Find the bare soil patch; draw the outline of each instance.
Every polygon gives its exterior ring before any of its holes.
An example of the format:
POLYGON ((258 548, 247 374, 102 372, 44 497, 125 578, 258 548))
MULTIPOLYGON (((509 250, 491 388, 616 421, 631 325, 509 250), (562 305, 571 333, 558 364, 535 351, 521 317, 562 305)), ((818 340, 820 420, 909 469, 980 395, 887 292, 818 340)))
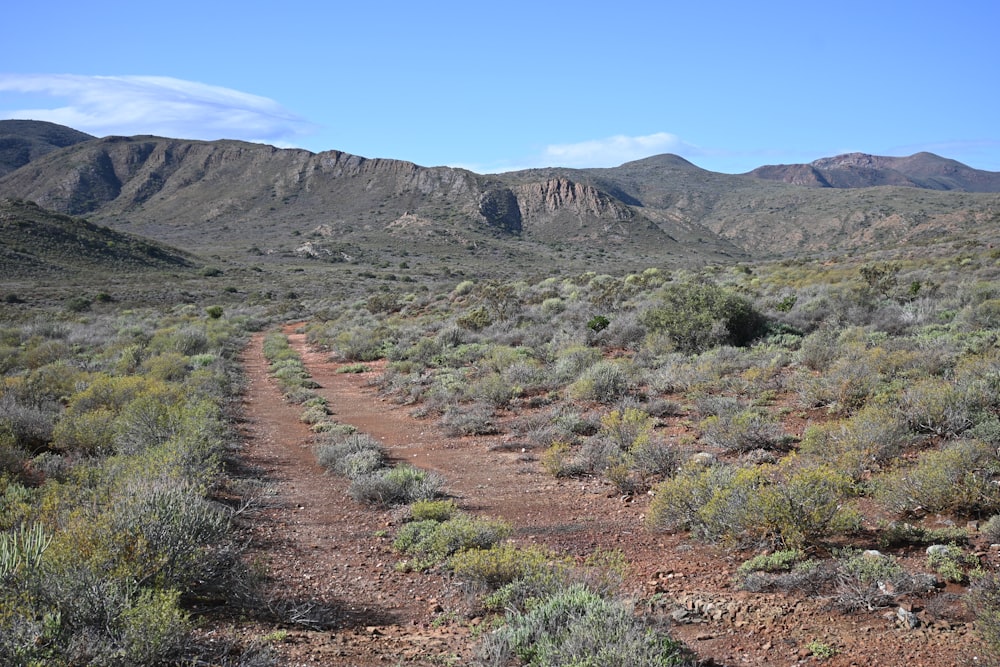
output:
MULTIPOLYGON (((293 324, 285 329, 339 422, 350 424, 380 440, 394 458, 444 475, 447 491, 465 512, 505 519, 515 527, 514 540, 544 544, 581 559, 597 549, 620 549, 631 563, 623 593, 637 600, 642 613, 671 614, 684 607, 690 613, 671 630, 710 665, 796 665, 819 661, 804 647, 818 641, 837 649, 825 665, 905 665, 909 667, 973 664, 977 649, 969 622, 934 623, 915 629, 900 628, 891 609, 845 615, 833 609, 826 600, 780 594, 752 594, 732 586, 737 566, 752 554, 728 552, 675 535, 650 533, 643 525, 649 497, 621 498, 613 487, 598 479, 557 480, 543 471, 534 456, 500 437, 448 438, 432 420, 412 418, 409 408, 384 400, 371 385, 379 366, 366 373, 339 373, 328 353, 310 349, 293 324)), ((478 619, 468 597, 446 575, 397 572, 390 538, 398 524, 393 512, 363 507, 346 496, 347 482, 325 473, 316 462, 311 445, 314 434, 299 420, 300 408, 285 403, 267 370, 258 334, 243 354, 249 386, 245 397, 245 459, 271 482, 272 501, 252 527, 251 555, 267 568, 275 597, 295 603, 321 622, 314 631, 290 624, 277 647, 287 665, 470 665, 478 619)))

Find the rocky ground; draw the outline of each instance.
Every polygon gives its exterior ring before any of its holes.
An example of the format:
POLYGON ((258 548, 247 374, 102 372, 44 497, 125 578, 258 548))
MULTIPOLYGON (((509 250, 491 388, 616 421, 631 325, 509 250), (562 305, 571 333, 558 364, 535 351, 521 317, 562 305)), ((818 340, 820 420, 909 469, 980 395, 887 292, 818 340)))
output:
MULTIPOLYGON (((580 559, 598 549, 621 549, 630 565, 623 593, 636 600, 639 612, 661 614, 673 619, 672 632, 709 665, 898 665, 931 667, 980 664, 971 619, 958 601, 961 588, 936 595, 938 608, 928 609, 921 600, 903 601, 918 623, 912 628, 899 623, 897 607, 847 614, 834 610, 828 600, 776 593, 754 594, 733 587, 736 568, 751 555, 723 550, 677 535, 651 533, 643 525, 649 497, 623 498, 607 483, 596 479, 556 480, 541 469, 535 454, 502 437, 456 438, 445 436, 432 420, 413 418, 409 409, 381 399, 371 384, 377 372, 339 374, 328 353, 310 349, 291 325, 286 330, 339 422, 353 425, 383 442, 393 458, 441 473, 446 480, 446 490, 465 512, 510 521, 516 541, 544 544, 580 559), (816 641, 837 651, 826 659, 812 653, 808 646, 816 641)), ((316 462, 311 446, 313 434, 299 419, 300 407, 285 404, 267 369, 258 334, 243 354, 249 384, 245 397, 245 461, 268 481, 269 501, 252 523, 250 556, 267 570, 274 595, 306 623, 268 628, 285 665, 470 665, 477 634, 488 621, 477 614, 474 600, 444 574, 397 572, 391 537, 399 523, 398 513, 358 505, 346 495, 347 482, 327 474, 316 462)), ((926 557, 915 551, 909 564, 919 568, 926 557)))

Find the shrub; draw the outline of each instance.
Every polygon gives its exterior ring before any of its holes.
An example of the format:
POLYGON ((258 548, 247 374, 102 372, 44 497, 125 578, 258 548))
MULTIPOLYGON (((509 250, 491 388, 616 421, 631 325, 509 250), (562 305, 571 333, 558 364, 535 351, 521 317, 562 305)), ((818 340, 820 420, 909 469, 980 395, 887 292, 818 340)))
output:
POLYGON ((893 459, 908 441, 908 430, 897 410, 882 402, 869 404, 847 419, 807 427, 798 450, 804 458, 811 459, 847 474, 858 481, 868 472, 893 459))
POLYGON ((805 553, 799 549, 786 549, 767 554, 761 554, 746 561, 739 566, 737 574, 743 577, 755 572, 774 572, 791 570, 792 566, 801 561, 805 558, 805 553))
POLYGON ((382 445, 370 435, 362 433, 353 433, 340 437, 335 437, 317 446, 316 451, 317 460, 320 465, 337 474, 351 479, 361 476, 365 476, 385 466, 386 456, 385 451, 382 445))
POLYGON ((980 564, 979 559, 970 554, 966 554, 961 548, 955 545, 934 544, 927 548, 928 558, 928 566, 949 582, 960 583, 966 580, 968 570, 978 568, 980 564))
POLYGON ((976 631, 982 639, 988 650, 993 656, 1000 655, 1000 574, 994 572, 977 574, 972 580, 968 596, 968 603, 976 618, 975 627, 976 631))
POLYGON ((578 380, 571 385, 569 393, 576 398, 608 404, 621 400, 628 394, 631 384, 628 371, 619 363, 612 361, 599 361, 585 370, 578 380))
POLYGON ((602 437, 618 447, 621 451, 630 451, 649 443, 651 434, 655 425, 652 417, 641 409, 630 407, 613 410, 601 417, 601 428, 597 437, 602 437))
POLYGON ((784 433, 779 423, 766 411, 759 409, 747 409, 734 414, 712 415, 701 422, 702 438, 709 444, 722 449, 727 452, 743 453, 758 449, 770 450, 785 444, 784 433))
POLYGON ((441 422, 448 434, 452 436, 481 435, 487 435, 497 433, 498 429, 495 419, 495 412, 492 406, 482 403, 474 403, 470 405, 451 405, 447 407, 442 417, 441 422))
POLYGON ((385 506, 404 505, 419 500, 433 499, 440 494, 443 483, 442 478, 436 474, 407 465, 400 465, 390 468, 377 470, 371 473, 354 477, 351 481, 348 492, 353 499, 361 503, 385 506))
MULTIPOLYGON (((887 549, 913 545, 918 546, 926 546, 943 543, 958 544, 966 544, 969 540, 968 531, 964 528, 955 527, 931 529, 908 523, 890 522, 879 526, 878 533, 878 543, 880 548, 887 549)), ((983 526, 983 533, 987 535, 987 527, 983 526)))
POLYGON ((766 332, 766 320, 747 299, 718 286, 709 284, 687 283, 668 285, 662 289, 661 305, 645 312, 642 323, 652 331, 667 331, 679 351, 691 353, 701 352, 717 345, 725 344, 737 346, 745 346, 766 332))
POLYGON ((684 664, 687 654, 681 645, 648 621, 634 615, 633 611, 622 603, 605 598, 580 585, 574 585, 541 600, 528 611, 508 616, 505 625, 484 638, 477 651, 481 664, 506 665, 518 660, 532 667, 555 667, 565 665, 629 665, 635 667, 661 667, 684 664))
POLYGON ((496 590, 517 580, 524 579, 536 579, 547 575, 549 570, 556 568, 569 568, 567 559, 561 559, 548 549, 535 545, 526 546, 504 543, 485 549, 467 549, 456 554, 449 560, 449 567, 458 578, 466 582, 474 589, 496 590))
POLYGON ((819 541, 835 532, 856 529, 860 523, 857 514, 844 506, 845 498, 853 492, 853 484, 848 476, 827 467, 797 467, 793 457, 783 462, 770 484, 761 489, 759 495, 750 502, 751 512, 757 517, 752 530, 761 532, 763 537, 774 540, 788 547, 801 548, 814 545, 819 541))
POLYGON ((602 356, 600 351, 596 348, 579 345, 574 345, 561 350, 557 353, 552 369, 557 382, 569 382, 576 379, 581 373, 601 360, 602 356))
POLYGON ((414 521, 422 521, 429 520, 437 522, 443 522, 455 516, 458 510, 454 500, 419 500, 410 505, 410 512, 411 516, 414 521))
POLYGON ((951 383, 937 378, 924 378, 908 385, 900 398, 900 409, 909 427, 915 432, 932 434, 943 437, 955 437, 974 425, 973 412, 978 407, 976 397, 968 391, 964 391, 951 383))
POLYGON ((922 582, 908 573, 895 558, 876 552, 847 552, 838 558, 836 590, 834 600, 836 605, 847 612, 862 609, 870 611, 893 604, 895 599, 919 589, 922 582))
POLYGON ((653 499, 650 505, 647 522, 652 528, 666 530, 688 530, 701 536, 708 537, 708 528, 703 517, 703 509, 717 493, 731 484, 737 473, 736 468, 720 465, 707 467, 690 462, 682 468, 674 478, 666 480, 655 487, 653 499))
POLYGON ((52 541, 52 536, 47 534, 40 523, 34 523, 29 526, 24 524, 9 532, 0 532, 0 582, 8 577, 20 574, 25 570, 32 570, 40 564, 42 555, 52 541))
POLYGON ((1000 510, 1000 488, 995 482, 998 464, 993 447, 977 441, 958 441, 938 450, 925 451, 914 465, 898 469, 881 477, 876 484, 876 497, 887 510, 902 514, 920 511, 945 512, 966 516, 989 514, 1000 510))
POLYGON ((412 558, 406 564, 416 569, 426 569, 444 562, 453 555, 466 550, 488 550, 498 544, 511 533, 510 525, 502 521, 475 518, 460 514, 441 522, 430 520, 416 521, 404 525, 396 535, 393 545, 396 550, 412 558))

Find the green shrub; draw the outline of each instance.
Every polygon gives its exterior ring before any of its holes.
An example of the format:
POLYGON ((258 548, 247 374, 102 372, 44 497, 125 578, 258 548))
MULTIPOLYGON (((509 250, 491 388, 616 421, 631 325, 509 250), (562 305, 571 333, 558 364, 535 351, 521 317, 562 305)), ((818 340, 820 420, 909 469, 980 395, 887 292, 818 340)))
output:
POLYGON ((526 546, 507 543, 503 543, 487 549, 468 549, 455 554, 449 561, 449 567, 459 579, 467 583, 474 589, 496 590, 517 580, 526 579, 532 580, 547 575, 550 570, 557 568, 569 568, 569 561, 562 559, 548 549, 535 545, 526 546))
POLYGON ((759 495, 750 501, 751 511, 756 517, 752 531, 760 531, 763 538, 773 540, 793 549, 812 546, 833 533, 854 530, 861 524, 857 513, 845 507, 845 500, 853 491, 853 484, 848 476, 827 467, 798 467, 793 457, 782 462, 770 484, 761 489, 759 495))
MULTIPOLYGON (((646 521, 651 528, 665 530, 688 530, 700 537, 709 538, 718 537, 715 526, 710 525, 705 509, 716 496, 723 494, 730 488, 739 473, 737 468, 722 465, 704 466, 691 462, 682 468, 676 476, 661 483, 654 488, 654 494, 646 521)), ((723 533, 741 530, 743 522, 736 506, 737 514, 733 519, 732 531, 728 529, 723 533)))
POLYGON ((477 651, 481 664, 505 665, 517 660, 531 667, 557 667, 567 665, 629 665, 635 667, 662 667, 685 664, 687 654, 681 644, 647 621, 634 615, 633 610, 619 602, 607 599, 579 585, 575 585, 538 601, 529 611, 508 616, 505 625, 484 638, 477 651))
MULTIPOLYGON (((895 522, 879 525, 878 534, 878 543, 880 548, 886 549, 910 546, 926 546, 943 543, 956 544, 964 544, 969 542, 969 532, 964 528, 954 527, 938 528, 934 529, 908 523, 895 522)), ((983 525, 983 533, 987 535, 987 526, 983 525)))
POLYGON ((876 481, 876 497, 887 510, 901 514, 905 514, 919 511, 944 512, 965 516, 990 514, 1000 510, 1000 488, 995 481, 998 471, 997 455, 991 446, 975 441, 958 441, 938 450, 925 451, 913 466, 902 467, 884 475, 876 481))
POLYGON ((653 418, 643 410, 633 407, 627 407, 623 409, 615 409, 601 417, 601 428, 598 435, 609 441, 623 451, 630 451, 649 443, 651 434, 655 425, 653 418))
POLYGON ((934 544, 927 548, 928 558, 928 566, 943 577, 945 581, 959 583, 966 581, 968 571, 980 567, 979 559, 972 555, 968 554, 955 544, 934 544))
POLYGON ((971 427, 973 423, 974 411, 979 407, 977 397, 969 391, 962 389, 947 381, 937 378, 923 378, 908 385, 900 398, 900 408, 905 420, 913 431, 945 437, 955 437, 971 427))
POLYGON ((662 289, 661 305, 645 312, 642 323, 652 332, 663 331, 668 333, 679 351, 690 353, 701 352, 718 345, 744 346, 766 333, 766 320, 747 299, 716 285, 698 283, 669 284, 662 289))
POLYGON ((415 501, 435 498, 440 494, 443 483, 441 477, 433 473, 404 464, 390 468, 376 470, 366 475, 360 475, 352 478, 348 491, 349 495, 358 502, 383 506, 405 505, 415 501))
POLYGON ((628 371, 620 362, 602 360, 587 368, 578 379, 569 388, 570 394, 575 398, 609 404, 619 401, 627 395, 631 387, 631 382, 628 371))
POLYGON ((34 523, 30 525, 23 524, 9 532, 0 532, 0 582, 11 576, 20 575, 25 570, 32 570, 40 564, 42 555, 51 542, 52 536, 46 533, 44 527, 39 523, 34 523))
POLYGON ((867 405, 847 419, 807 427, 798 450, 804 458, 813 460, 847 474, 854 480, 860 480, 867 473, 894 459, 909 440, 909 432, 898 411, 888 404, 878 402, 867 405))
POLYGON ((466 550, 488 550, 498 544, 510 534, 512 526, 502 521, 474 518, 461 513, 442 522, 431 520, 416 521, 404 525, 397 533, 393 545, 396 550, 410 557, 406 564, 415 569, 426 569, 445 562, 449 557, 466 550))
POLYGON ((758 449, 772 450, 786 444, 784 432, 777 420, 764 410, 753 408, 732 414, 728 413, 710 416, 701 422, 702 438, 709 444, 732 453, 743 453, 758 449))
POLYGON ((801 549, 787 549, 776 551, 772 553, 758 555, 742 563, 737 570, 737 574, 743 577, 753 572, 774 572, 790 570, 794 564, 804 560, 805 554, 801 549))
POLYGON ((852 487, 849 478, 830 469, 799 467, 792 458, 777 466, 756 466, 741 468, 719 465, 705 466, 689 462, 676 476, 656 486, 647 519, 648 525, 654 529, 688 530, 700 538, 738 544, 777 543, 792 548, 810 546, 836 531, 853 529, 857 524, 857 516, 842 504, 852 487))
POLYGON ((994 656, 1000 655, 1000 574, 993 572, 979 573, 972 579, 967 600, 970 608, 976 618, 975 629, 985 645, 988 652, 994 656))
POLYGON ((410 505, 410 512, 411 516, 414 521, 422 521, 429 520, 439 522, 445 521, 455 516, 458 510, 454 500, 418 500, 410 505))

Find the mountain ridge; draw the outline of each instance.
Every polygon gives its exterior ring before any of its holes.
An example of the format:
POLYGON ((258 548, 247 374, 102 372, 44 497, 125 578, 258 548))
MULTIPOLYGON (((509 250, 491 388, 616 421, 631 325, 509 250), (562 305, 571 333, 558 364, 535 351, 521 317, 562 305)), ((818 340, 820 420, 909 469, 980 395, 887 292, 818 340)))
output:
POLYGON ((946 178, 967 183, 976 174, 989 186, 996 175, 928 154, 893 159, 852 153, 798 167, 825 179, 825 184, 784 182, 779 165, 768 178, 752 174, 722 174, 705 170, 676 155, 664 154, 601 169, 546 168, 485 175, 451 167, 424 167, 408 161, 363 157, 333 150, 320 153, 231 140, 203 141, 139 136, 94 138, 52 150, 0 178, 0 195, 30 200, 57 212, 82 216, 201 254, 207 251, 242 257, 296 255, 335 261, 337 257, 402 258, 409 251, 455 259, 455 250, 507 264, 523 253, 544 264, 575 257, 583 266, 603 254, 603 261, 706 263, 869 248, 876 243, 903 243, 932 234, 1000 226, 1000 195, 943 188, 946 178), (880 187, 833 187, 838 170, 853 174, 885 171, 907 177, 880 187), (934 178, 932 189, 914 186, 934 178))
POLYGON ((960 162, 928 152, 920 152, 904 157, 878 156, 865 153, 855 152, 815 160, 807 164, 777 165, 765 165, 746 173, 752 177, 814 187, 849 188, 872 187, 890 185, 922 189, 973 192, 1000 192, 1000 173, 974 169, 960 162))

